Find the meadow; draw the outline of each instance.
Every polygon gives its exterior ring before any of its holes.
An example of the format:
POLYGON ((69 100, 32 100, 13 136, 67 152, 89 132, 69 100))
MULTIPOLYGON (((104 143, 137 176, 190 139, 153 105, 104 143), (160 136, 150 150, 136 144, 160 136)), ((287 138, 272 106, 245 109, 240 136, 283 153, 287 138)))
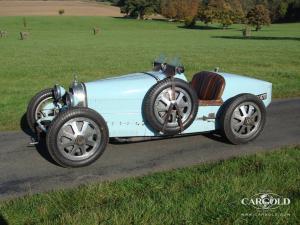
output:
POLYGON ((129 178, 112 182, 84 185, 74 189, 51 192, 42 194, 30 195, 20 198, 0 203, 0 223, 5 224, 74 224, 87 225, 98 224, 115 224, 164 225, 179 224, 183 225, 208 224, 250 224, 262 224, 283 225, 300 224, 300 164, 300 146, 286 148, 269 153, 264 153, 195 166, 190 168, 180 169, 167 172, 160 172, 145 177, 129 178), (259 210, 247 205, 241 205, 242 198, 251 198, 253 195, 265 191, 270 191, 291 200, 289 205, 267 210, 259 210))
POLYGON ((162 53, 170 57, 179 56, 186 69, 186 75, 190 80, 193 74, 201 70, 212 70, 217 66, 222 71, 241 74, 266 80, 273 83, 273 97, 280 98, 300 96, 300 23, 288 24, 275 24, 264 28, 259 32, 252 32, 253 38, 245 40, 241 36, 242 25, 235 25, 226 30, 220 29, 218 25, 212 25, 206 26, 199 23, 195 29, 184 29, 181 24, 155 20, 141 21, 120 18, 98 17, 37 17, 26 17, 26 28, 24 28, 23 17, 0 17, 0 30, 8 31, 8 37, 0 39, 0 93, 1 97, 0 106, 0 130, 20 130, 20 119, 25 112, 29 100, 39 90, 50 87, 58 83, 68 87, 73 79, 73 74, 78 72, 80 81, 87 81, 134 72, 151 70, 151 64, 154 58, 162 53), (30 31, 29 39, 23 41, 19 40, 19 31, 30 31), (96 26, 101 28, 100 34, 95 36, 91 34, 91 28, 96 26))

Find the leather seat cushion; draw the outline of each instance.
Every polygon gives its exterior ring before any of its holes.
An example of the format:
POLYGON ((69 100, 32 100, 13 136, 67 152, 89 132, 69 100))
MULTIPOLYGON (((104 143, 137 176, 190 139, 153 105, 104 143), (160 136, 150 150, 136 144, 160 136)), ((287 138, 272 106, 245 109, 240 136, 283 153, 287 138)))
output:
POLYGON ((207 105, 216 104, 216 105, 222 103, 222 99, 221 99, 224 89, 225 86, 225 82, 224 78, 220 75, 216 73, 212 72, 203 71, 194 75, 192 81, 191 80, 191 85, 195 90, 198 96, 199 102, 200 103, 207 105))

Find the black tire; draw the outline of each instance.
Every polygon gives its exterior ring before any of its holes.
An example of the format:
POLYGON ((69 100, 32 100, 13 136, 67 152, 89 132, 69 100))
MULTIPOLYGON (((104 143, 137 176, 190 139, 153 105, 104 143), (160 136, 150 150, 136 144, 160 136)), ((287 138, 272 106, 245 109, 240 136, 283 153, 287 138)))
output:
POLYGON ((98 159, 104 152, 108 142, 109 138, 109 134, 107 125, 105 121, 102 116, 92 109, 76 107, 63 112, 58 115, 54 120, 50 126, 47 133, 46 138, 46 142, 49 153, 53 159, 59 164, 64 167, 79 167, 86 166, 92 163, 98 159), (59 149, 58 144, 58 135, 61 128, 69 121, 78 118, 83 118, 87 119, 91 121, 96 125, 100 132, 100 142, 98 146, 94 151, 94 153, 87 158, 80 160, 72 160, 65 157, 59 149))
POLYGON ((195 92, 188 83, 180 79, 174 78, 175 87, 184 90, 189 97, 191 110, 187 118, 183 123, 183 129, 182 131, 179 124, 170 126, 168 122, 165 128, 163 122, 159 120, 155 114, 155 102, 158 96, 165 90, 172 87, 171 79, 165 79, 161 81, 156 84, 149 90, 145 96, 143 104, 143 115, 145 123, 156 132, 161 132, 167 135, 173 135, 177 134, 186 129, 191 125, 195 118, 197 114, 198 110, 198 100, 197 96, 195 92))
MULTIPOLYGON (((264 103, 256 96, 251 94, 241 94, 229 100, 225 103, 220 116, 220 130, 222 134, 230 143, 235 144, 244 144, 253 140, 258 137, 263 130, 265 125, 266 119, 266 111, 264 103), (253 112, 260 111, 260 122, 257 122, 257 125, 252 124, 248 125, 249 127, 249 132, 247 135, 245 120, 239 120, 234 118, 234 112, 238 112, 242 114, 239 107, 244 105, 242 103, 248 104, 248 103, 252 104, 252 107, 258 107, 253 109, 253 112), (235 123, 243 124, 238 126, 237 131, 231 121, 236 121, 235 123), (245 134, 238 134, 238 129, 245 129, 245 134), (252 131, 251 129, 252 126, 252 131)), ((259 117, 255 118, 255 119, 250 120, 254 123, 259 117)), ((250 111, 249 106, 246 110, 250 111)))
POLYGON ((27 108, 26 116, 28 125, 31 131, 34 133, 36 132, 36 123, 35 112, 40 102, 48 98, 53 97, 52 87, 41 91, 34 96, 30 101, 27 108))

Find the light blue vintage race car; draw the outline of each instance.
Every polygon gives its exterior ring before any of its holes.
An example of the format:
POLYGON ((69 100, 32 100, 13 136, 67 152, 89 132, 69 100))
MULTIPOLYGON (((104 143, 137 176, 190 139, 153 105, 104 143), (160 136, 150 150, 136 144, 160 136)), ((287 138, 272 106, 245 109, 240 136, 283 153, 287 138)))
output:
POLYGON ((46 142, 49 153, 58 164, 67 167, 78 167, 90 164, 100 157, 104 151, 110 138, 121 140, 134 137, 162 137, 212 131, 219 131, 230 142, 234 144, 246 143, 256 138, 262 132, 266 119, 266 107, 271 103, 272 84, 268 82, 243 76, 215 71, 211 72, 203 71, 194 75, 190 83, 186 79, 183 66, 176 66, 161 62, 155 62, 152 71, 137 73, 85 83, 74 81, 68 91, 56 84, 54 88, 43 90, 33 97, 28 106, 27 113, 27 120, 32 131, 39 133, 46 133, 46 142))

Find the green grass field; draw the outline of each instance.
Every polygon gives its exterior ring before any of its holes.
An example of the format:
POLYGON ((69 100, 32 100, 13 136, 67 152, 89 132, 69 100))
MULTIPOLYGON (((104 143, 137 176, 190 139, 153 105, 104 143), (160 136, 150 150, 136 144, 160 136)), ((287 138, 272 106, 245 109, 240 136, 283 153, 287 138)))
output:
POLYGON ((253 32, 254 39, 248 40, 240 39, 242 25, 235 25, 227 30, 221 30, 218 26, 200 27, 192 30, 180 28, 181 24, 162 21, 139 21, 116 18, 94 17, 61 17, 27 17, 27 27, 30 32, 30 39, 23 41, 19 40, 19 32, 24 30, 22 17, 0 17, 0 30, 8 30, 8 37, 0 39, 0 93, 1 97, 0 106, 0 130, 10 130, 19 129, 20 119, 26 109, 27 104, 32 95, 43 88, 50 87, 57 83, 68 86, 73 78, 73 71, 79 72, 79 80, 85 81, 138 71, 151 70, 151 63, 155 56, 164 53, 169 56, 180 56, 186 68, 186 73, 189 79, 196 72, 202 70, 211 70, 218 66, 222 71, 243 74, 267 80, 274 84, 274 98, 300 96, 300 24, 278 24, 263 28, 260 32, 253 32), (101 29, 101 34, 96 36, 91 35, 90 29, 98 25, 101 29))
POLYGON ((300 224, 300 146, 282 149, 274 152, 243 157, 201 165, 189 168, 157 173, 145 177, 135 178, 129 178, 122 180, 89 185, 84 185, 74 189, 27 196, 17 199, 0 203, 0 220, 5 221, 10 225, 17 224, 69 224, 87 225, 98 224, 117 224, 124 225, 128 224, 151 225, 219 224, 247 224, 251 225, 256 224, 289 225, 300 224), (264 191, 271 191, 283 197, 290 198, 292 204, 271 210, 259 210, 241 204, 241 198, 249 198, 255 194, 264 191))

